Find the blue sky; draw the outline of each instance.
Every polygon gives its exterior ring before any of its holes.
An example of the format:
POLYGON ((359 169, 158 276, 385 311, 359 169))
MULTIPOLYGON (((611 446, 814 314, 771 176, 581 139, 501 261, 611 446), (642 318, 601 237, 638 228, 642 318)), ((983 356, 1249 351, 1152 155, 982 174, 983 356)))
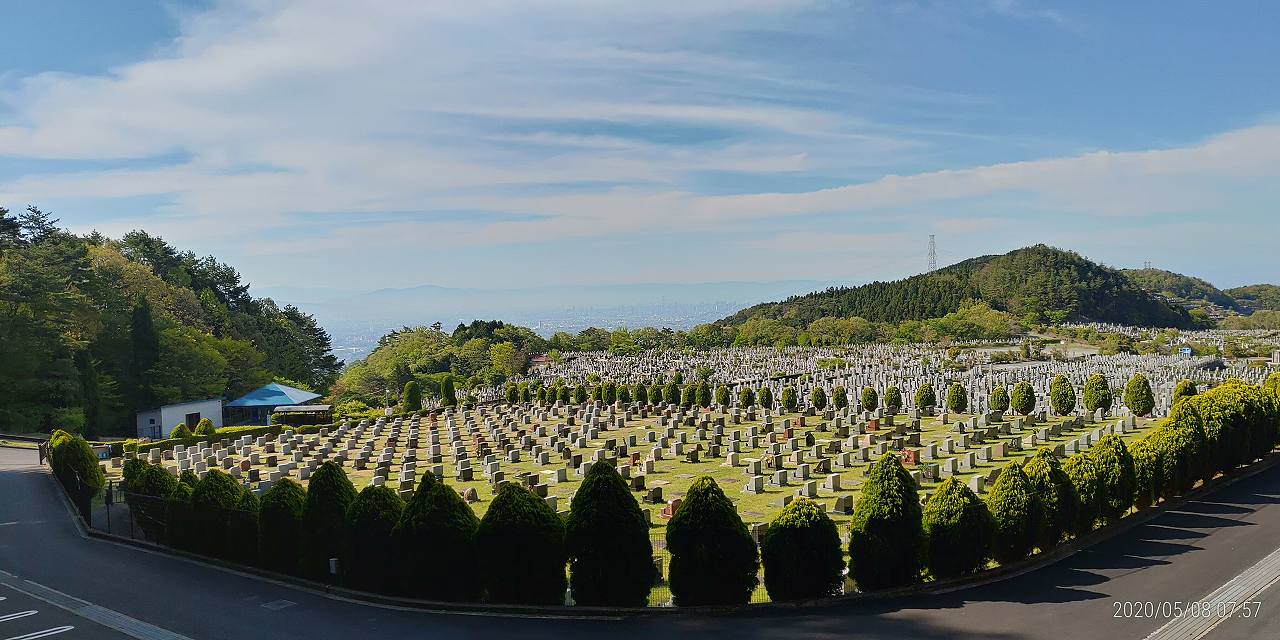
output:
POLYGON ((583 0, 384 2, 209 0, 190 2, 116 2, 5 2, 0 52, 0 203, 12 209, 37 203, 77 230, 113 234, 140 227, 237 266, 254 285, 370 289, 428 284, 464 286, 809 279, 861 282, 923 271, 928 233, 937 234, 942 263, 1045 241, 1117 266, 1154 265, 1205 277, 1222 286, 1280 280, 1273 251, 1280 231, 1280 82, 1275 81, 1280 3, 1139 2, 716 0, 613 3, 583 0))

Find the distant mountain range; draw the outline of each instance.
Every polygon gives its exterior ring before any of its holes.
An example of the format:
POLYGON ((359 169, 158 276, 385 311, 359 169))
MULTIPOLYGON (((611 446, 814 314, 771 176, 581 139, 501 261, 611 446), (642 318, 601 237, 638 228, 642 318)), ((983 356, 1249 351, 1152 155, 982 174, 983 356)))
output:
POLYGON ((447 327, 479 318, 498 318, 522 324, 546 334, 559 330, 580 330, 589 326, 668 326, 679 329, 714 320, 734 310, 763 299, 787 296, 833 285, 833 281, 805 280, 762 282, 652 283, 488 289, 484 288, 457 288, 429 285, 362 292, 351 292, 329 289, 262 289, 280 302, 289 303, 317 316, 326 326, 337 333, 370 326, 389 327, 428 325, 438 321, 447 327))

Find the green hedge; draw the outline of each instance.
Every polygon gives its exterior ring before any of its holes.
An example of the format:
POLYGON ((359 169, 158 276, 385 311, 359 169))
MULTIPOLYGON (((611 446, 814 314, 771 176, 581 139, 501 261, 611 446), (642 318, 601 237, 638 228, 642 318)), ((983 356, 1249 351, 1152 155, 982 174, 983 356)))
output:
POLYGON ((1045 447, 1040 449, 1023 467, 1043 507, 1043 514, 1035 545, 1042 550, 1046 550, 1057 544, 1074 526, 1079 505, 1079 499, 1070 478, 1063 470, 1060 461, 1050 448, 1045 447))
POLYGON ((916 482, 902 466, 896 454, 887 453, 872 466, 869 477, 862 487, 851 518, 849 550, 850 574, 861 590, 867 591, 907 585, 918 580, 925 547, 921 505, 918 499, 916 482))
POLYGON ((671 555, 669 582, 675 604, 681 606, 746 604, 758 583, 759 552, 733 504, 711 476, 702 476, 695 480, 667 525, 667 547, 671 555))
POLYGON ((573 498, 565 529, 565 544, 570 563, 570 583, 574 600, 578 604, 594 606, 645 606, 652 586, 660 577, 652 561, 653 552, 646 520, 638 503, 621 476, 610 462, 600 460, 591 466, 573 498))
POLYGON ((556 605, 563 603, 567 584, 565 570, 564 523, 547 502, 519 484, 507 482, 501 484, 496 496, 480 522, 475 536, 480 556, 480 572, 489 602, 500 603, 556 605))
POLYGON ((277 481, 262 495, 259 517, 260 566, 285 573, 297 572, 300 554, 299 547, 303 535, 302 518, 307 498, 306 489, 290 478, 284 477, 277 481))
POLYGON ((942 482, 923 507, 922 524, 926 540, 925 565, 935 578, 948 578, 975 573, 983 568, 990 556, 995 524, 986 503, 962 482, 954 477, 942 482))
POLYGON ((344 576, 351 587, 368 591, 384 591, 398 583, 403 560, 394 542, 393 531, 403 512, 405 504, 395 491, 386 486, 370 486, 362 489, 351 504, 347 514, 348 544, 343 561, 345 569, 344 576))
POLYGON ((843 576, 844 563, 838 529, 820 503, 799 497, 783 508, 770 524, 763 538, 760 551, 764 572, 764 583, 772 601, 806 600, 839 594, 843 576))
POLYGON ((329 558, 339 558, 344 554, 348 544, 347 511, 356 496, 355 489, 342 467, 332 461, 325 461, 311 474, 307 488, 307 495, 302 518, 303 535, 301 561, 303 574, 322 579, 329 575, 329 558))
POLYGON ((991 555, 1002 564, 1020 560, 1030 554, 1041 531, 1044 507, 1035 488, 1017 460, 1006 463, 987 496, 986 502, 995 524, 991 555))
POLYGON ((403 580, 400 587, 409 595, 432 600, 455 601, 474 601, 480 598, 483 590, 476 537, 480 522, 470 507, 453 488, 436 480, 429 471, 424 476, 402 513, 392 533, 402 557, 403 580), (447 554, 437 553, 441 549, 449 549, 447 554))

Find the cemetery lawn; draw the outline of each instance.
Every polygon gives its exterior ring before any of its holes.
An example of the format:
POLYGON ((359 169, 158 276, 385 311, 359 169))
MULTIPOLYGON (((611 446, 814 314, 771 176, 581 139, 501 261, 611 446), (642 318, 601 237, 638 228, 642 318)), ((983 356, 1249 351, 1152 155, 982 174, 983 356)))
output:
MULTIPOLYGON (((718 481, 746 523, 767 523, 782 509, 784 496, 795 496, 803 482, 793 479, 784 487, 773 486, 767 479, 772 470, 761 469, 766 478, 763 494, 745 493, 747 461, 765 458, 764 449, 742 450, 740 466, 725 466, 726 458, 704 458, 696 464, 672 458, 669 448, 646 477, 646 488, 661 486, 664 501, 682 497, 696 478, 707 474, 718 481)), ((565 513, 581 481, 576 469, 567 469, 567 482, 555 483, 555 471, 568 465, 552 454, 550 464, 542 467, 524 450, 518 463, 501 460, 500 466, 507 480, 518 481, 521 475, 532 474, 539 478, 538 483, 547 485, 548 496, 557 496, 557 510, 565 513)), ((870 462, 858 462, 847 468, 832 467, 831 472, 840 475, 840 490, 833 492, 822 487, 826 474, 813 473, 809 479, 818 481, 818 499, 830 509, 838 495, 850 495, 854 501, 870 467, 879 456, 872 454, 870 462)), ((482 517, 493 497, 493 485, 481 474, 479 461, 475 460, 475 479, 459 483, 446 438, 442 438, 444 480, 461 493, 474 488, 478 500, 470 505, 482 517)), ((625 428, 600 432, 601 437, 588 443, 587 451, 604 448, 606 437, 624 443, 629 435, 636 435, 642 445, 631 449, 646 458, 652 445, 643 443, 648 431, 662 432, 656 417, 630 420, 625 428)), ((951 428, 957 421, 967 421, 970 414, 951 414, 948 424, 941 424, 937 418, 921 417, 921 446, 958 436, 951 428)), ((1033 450, 1011 451, 990 461, 978 461, 971 470, 960 470, 954 476, 966 481, 973 475, 991 476, 1012 459, 1026 460, 1033 450)), ((817 431, 821 417, 808 417, 806 427, 793 426, 793 436, 802 440, 811 432, 817 445, 823 446, 838 439, 832 431, 817 431)), ((1118 417, 1061 433, 1039 447, 1063 444, 1093 430, 1119 421, 1118 417)), ((656 534, 665 530, 666 520, 660 516, 663 505, 644 503, 645 491, 635 491, 642 508, 652 512, 651 528, 656 534)), ((343 467, 358 490, 373 482, 373 467, 357 471, 349 462, 343 467)), ((1036 428, 1024 427, 1021 433, 987 440, 962 451, 972 452, 999 441, 1008 442, 1028 436, 1036 428)), ((1120 435, 1127 443, 1143 436, 1157 421, 1138 418, 1136 430, 1120 435)), ((430 449, 424 436, 417 450, 418 474, 436 467, 426 461, 430 449)), ((798 425, 800 413, 776 415, 773 429, 781 441, 779 424, 786 418, 798 425)), ((725 434, 764 424, 759 420, 725 425, 725 434)), ((404 454, 404 434, 392 463, 391 485, 404 454)), ((122 469, 106 466, 108 480, 120 481, 122 469)), ((689 447, 696 443, 694 427, 683 426, 677 429, 688 433, 689 447)), ((784 469, 789 473, 797 470, 783 447, 784 469)), ((922 493, 929 494, 940 483, 921 480, 922 493)), ((1037 428, 1063 423, 1065 419, 1051 416, 1047 423, 1040 423, 1037 428)), ((843 526, 850 516, 831 512, 831 517, 843 526)), ((264 478, 270 470, 263 461, 258 467, 264 478)), ((881 428, 876 434, 889 436, 893 428, 881 428)), ((933 462, 958 455, 940 454, 933 462)), ((564 420, 548 419, 548 426, 564 420)), ((249 449, 267 455, 255 445, 249 449)), ((175 467, 171 460, 165 462, 165 467, 175 467)), ((906 417, 898 415, 899 425, 906 417)), ((298 480, 298 470, 291 473, 298 480)))

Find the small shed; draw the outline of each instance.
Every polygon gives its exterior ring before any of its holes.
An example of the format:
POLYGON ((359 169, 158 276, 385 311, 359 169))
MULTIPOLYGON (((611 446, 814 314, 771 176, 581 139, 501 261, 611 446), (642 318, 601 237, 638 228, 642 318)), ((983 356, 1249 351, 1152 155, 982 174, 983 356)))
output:
POLYGON ((185 424, 188 428, 193 430, 202 418, 208 418, 217 428, 224 425, 223 398, 212 398, 210 399, 164 405, 154 409, 137 412, 136 417, 137 437, 142 438, 161 439, 166 438, 171 430, 179 424, 185 424))

